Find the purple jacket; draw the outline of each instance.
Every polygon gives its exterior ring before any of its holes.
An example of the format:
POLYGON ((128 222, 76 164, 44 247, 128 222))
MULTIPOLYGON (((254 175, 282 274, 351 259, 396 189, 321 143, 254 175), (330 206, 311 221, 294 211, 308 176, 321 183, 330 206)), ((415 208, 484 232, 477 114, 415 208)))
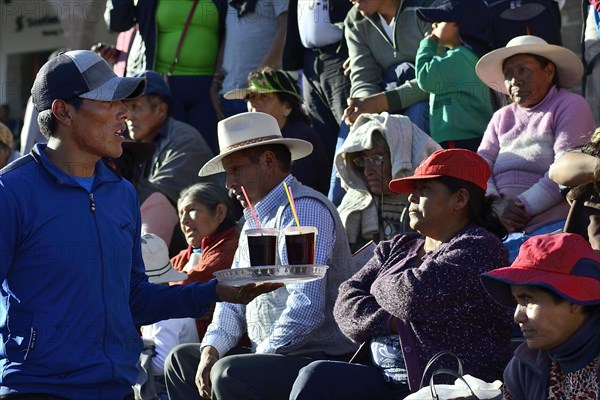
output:
MULTIPOLYGON (((479 280, 480 274, 496 268, 508 265, 506 251, 499 238, 480 227, 469 225, 451 240, 432 252, 425 255, 421 264, 415 268, 415 257, 425 238, 417 233, 404 234, 379 244, 372 259, 350 279, 341 285, 334 310, 334 317, 345 335, 358 342, 363 342, 377 336, 390 334, 390 318, 394 316, 401 320, 400 336, 411 389, 417 389, 425 363, 440 350, 451 350, 463 360, 465 372, 489 381, 501 378, 502 372, 510 356, 508 348, 510 338, 511 316, 507 309, 498 305, 487 296, 479 280)), ((439 367, 445 367, 441 361, 439 367)))

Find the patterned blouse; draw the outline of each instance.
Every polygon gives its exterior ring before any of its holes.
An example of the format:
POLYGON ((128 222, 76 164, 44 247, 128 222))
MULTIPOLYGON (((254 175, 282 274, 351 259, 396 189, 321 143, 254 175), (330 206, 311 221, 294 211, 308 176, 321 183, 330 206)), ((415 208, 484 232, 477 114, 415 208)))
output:
POLYGON ((600 388, 597 378, 600 365, 600 354, 593 361, 584 368, 570 373, 564 373, 557 362, 552 362, 550 371, 548 399, 555 399, 592 400, 600 400, 599 393, 600 388))
MULTIPOLYGON (((549 400, 562 400, 566 399, 577 400, 600 400, 599 393, 600 388, 597 378, 600 365, 600 354, 593 361, 584 368, 571 373, 564 373, 557 362, 552 362, 550 371, 548 397, 549 400)), ((504 385, 503 388, 503 400, 516 400, 504 385)))

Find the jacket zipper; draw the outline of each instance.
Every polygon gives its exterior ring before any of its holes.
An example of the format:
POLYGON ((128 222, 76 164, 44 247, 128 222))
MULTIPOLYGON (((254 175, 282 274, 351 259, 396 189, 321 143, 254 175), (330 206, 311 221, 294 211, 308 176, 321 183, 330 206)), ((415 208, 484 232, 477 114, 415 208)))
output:
POLYGON ((90 211, 93 213, 95 213, 96 209, 96 204, 94 198, 94 196, 92 192, 89 193, 90 205, 90 211))
POLYGON ((392 39, 389 38, 382 28, 379 27, 376 22, 374 22, 370 17, 366 17, 384 39, 387 42, 392 45, 393 49, 393 57, 396 58, 398 50, 396 44, 396 35, 397 21, 399 16, 403 9, 403 4, 399 4, 399 7, 394 18, 394 26, 392 32, 392 39))
POLYGON ((105 313, 102 345, 102 349, 111 366, 111 379, 114 379, 116 375, 116 368, 115 364, 107 352, 107 345, 109 334, 108 308, 105 290, 103 289, 106 282, 106 278, 104 266, 105 264, 104 251, 102 237, 98 224, 97 218, 95 215, 96 205, 93 193, 89 192, 90 206, 90 210, 94 215, 94 226, 95 226, 98 239, 98 243, 100 250, 100 255, 101 275, 100 280, 102 296, 102 302, 105 313))

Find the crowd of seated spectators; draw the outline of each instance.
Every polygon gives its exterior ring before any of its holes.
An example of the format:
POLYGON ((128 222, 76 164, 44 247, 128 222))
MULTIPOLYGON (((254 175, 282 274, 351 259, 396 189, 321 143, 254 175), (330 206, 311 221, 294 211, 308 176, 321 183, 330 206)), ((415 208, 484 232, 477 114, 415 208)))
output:
MULTIPOLYGON (((463 360, 464 371, 489 382, 501 379, 503 399, 540 398, 600 399, 600 250, 599 207, 600 133, 587 100, 571 90, 581 82, 585 67, 577 54, 541 35, 519 33, 498 47, 490 0, 351 0, 331 0, 314 4, 307 19, 304 1, 228 0, 135 1, 107 0, 106 20, 110 30, 122 33, 117 47, 105 43, 92 49, 122 74, 147 80, 139 97, 126 99, 128 136, 122 157, 102 160, 120 177, 133 183, 140 203, 143 257, 149 282, 176 285, 210 281, 217 270, 248 267, 246 230, 262 224, 282 227, 300 223, 281 186, 292 185, 305 222, 319 226, 317 263, 329 263, 331 269, 321 283, 289 284, 245 306, 220 303, 201 318, 164 321, 139 327, 145 345, 138 367, 146 370, 133 386, 136 398, 164 400, 192 392, 197 398, 228 399, 234 394, 248 398, 333 399, 402 399, 419 388, 425 365, 438 351, 450 350, 463 360), (279 369, 277 385, 258 378, 252 367, 279 369), (167 256, 168 277, 153 278, 151 266, 167 256), (362 263, 351 264, 353 252, 361 253, 362 263)), ((14 132, 0 122, 0 170, 18 158, 14 132)), ((588 25, 599 22, 600 2, 590 0, 586 46, 600 38, 588 25)), ((22 144, 40 135, 33 119, 20 134, 22 144)), ((278 247, 277 263, 286 263, 287 251, 278 247)), ((547 1, 555 12, 561 2, 547 1)))

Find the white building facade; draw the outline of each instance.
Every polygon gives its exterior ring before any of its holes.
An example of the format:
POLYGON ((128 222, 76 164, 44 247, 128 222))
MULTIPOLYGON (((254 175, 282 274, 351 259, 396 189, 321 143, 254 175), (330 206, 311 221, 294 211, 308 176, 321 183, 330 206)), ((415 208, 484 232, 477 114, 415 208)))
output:
POLYGON ((104 19, 105 0, 0 0, 0 103, 8 103, 11 109, 11 117, 21 118, 36 73, 47 60, 49 55, 57 49, 89 49, 91 45, 99 41, 114 43, 117 35, 107 31, 104 19))

